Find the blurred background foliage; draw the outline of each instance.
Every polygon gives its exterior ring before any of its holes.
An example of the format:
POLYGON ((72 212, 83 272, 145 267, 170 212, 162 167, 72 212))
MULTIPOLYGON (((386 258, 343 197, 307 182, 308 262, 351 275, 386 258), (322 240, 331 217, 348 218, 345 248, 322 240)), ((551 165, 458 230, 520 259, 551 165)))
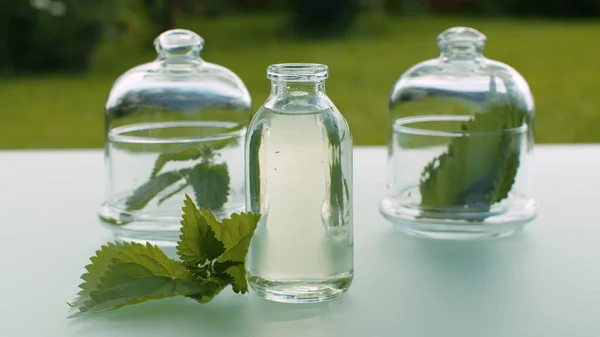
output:
POLYGON ((594 41, 600 38, 600 0, 9 0, 0 1, 0 119, 0 148, 64 148, 101 147, 103 143, 103 104, 112 82, 131 66, 154 59, 153 39, 163 31, 173 28, 192 29, 206 39, 204 55, 208 61, 224 65, 240 75, 251 91, 256 109, 268 95, 269 85, 265 77, 265 66, 279 62, 317 62, 329 64, 331 73, 327 91, 348 119, 358 145, 384 144, 385 112, 389 90, 398 76, 412 64, 437 56, 436 35, 450 26, 466 25, 479 29, 488 36, 487 56, 511 64, 527 78, 536 97, 537 113, 536 138, 538 142, 598 142, 600 136, 593 131, 600 121, 599 107, 600 71, 596 65, 600 52, 594 41))

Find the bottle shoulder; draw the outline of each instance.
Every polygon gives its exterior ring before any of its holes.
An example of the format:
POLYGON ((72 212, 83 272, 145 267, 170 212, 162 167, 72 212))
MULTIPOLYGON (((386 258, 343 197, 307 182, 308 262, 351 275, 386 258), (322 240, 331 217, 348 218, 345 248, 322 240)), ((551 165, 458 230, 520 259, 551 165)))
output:
POLYGON ((319 119, 334 119, 337 121, 346 123, 345 119, 333 102, 328 96, 324 94, 299 96, 280 96, 271 94, 263 104, 258 109, 254 117, 255 120, 268 120, 277 116, 280 118, 288 117, 293 119, 300 115, 312 115, 319 119))
POLYGON ((310 128, 321 129, 323 135, 341 141, 348 140, 352 143, 352 136, 350 130, 349 125, 344 117, 334 105, 330 105, 324 108, 319 108, 315 107, 302 109, 293 110, 289 109, 285 110, 279 110, 263 105, 256 113, 253 117, 249 125, 248 130, 249 134, 265 134, 267 138, 274 129, 292 132, 296 132, 297 128, 310 128))

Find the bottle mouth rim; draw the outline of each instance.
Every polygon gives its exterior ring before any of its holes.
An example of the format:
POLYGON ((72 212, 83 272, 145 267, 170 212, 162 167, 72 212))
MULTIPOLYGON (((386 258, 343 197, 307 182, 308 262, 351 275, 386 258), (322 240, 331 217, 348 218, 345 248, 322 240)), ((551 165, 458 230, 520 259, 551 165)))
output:
POLYGON ((487 37, 479 31, 473 28, 469 27, 464 27, 461 26, 457 27, 453 27, 446 30, 439 34, 437 38, 437 42, 440 47, 452 45, 474 45, 482 48, 487 41, 487 37))
POLYGON ((328 66, 323 64, 313 63, 280 63, 270 65, 267 69, 267 77, 270 79, 288 81, 309 81, 322 80, 328 78, 328 66))
POLYGON ((184 29, 173 29, 164 32, 154 39, 155 50, 159 53, 159 56, 186 56, 199 53, 203 49, 205 41, 201 36, 192 31, 184 29))

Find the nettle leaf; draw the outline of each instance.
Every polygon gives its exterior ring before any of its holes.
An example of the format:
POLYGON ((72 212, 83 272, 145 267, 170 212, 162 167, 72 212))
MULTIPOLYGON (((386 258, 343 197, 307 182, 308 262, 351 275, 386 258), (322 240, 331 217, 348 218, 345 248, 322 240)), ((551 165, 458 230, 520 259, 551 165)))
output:
POLYGON ((162 169, 168 162, 173 161, 188 161, 197 159, 201 157, 207 148, 206 146, 190 145, 186 145, 182 147, 177 149, 176 149, 171 152, 167 152, 160 154, 156 161, 151 174, 151 178, 154 178, 162 169))
POLYGON ((81 279, 85 281, 79 285, 81 289, 76 298, 73 302, 69 303, 72 306, 83 306, 83 299, 89 297, 89 293, 97 288, 100 280, 108 270, 109 265, 112 263, 113 259, 117 258, 120 252, 128 249, 132 246, 128 243, 117 242, 113 243, 110 242, 100 248, 102 249, 96 251, 96 255, 90 258, 92 263, 88 265, 84 268, 88 271, 82 275, 81 279))
POLYGON ((222 208, 227 201, 230 193, 229 188, 230 181, 229 172, 226 164, 211 165, 210 163, 204 162, 197 165, 192 168, 188 179, 194 191, 198 208, 217 209, 222 208))
POLYGON ((113 310, 126 306, 140 303, 155 299, 159 299, 178 296, 183 296, 205 294, 213 294, 213 289, 216 285, 208 284, 202 280, 194 279, 190 274, 183 278, 173 278, 166 276, 156 276, 142 266, 134 263, 126 263, 118 262, 110 266, 105 278, 99 286, 98 290, 92 291, 89 298, 86 302, 86 306, 82 313, 95 313, 113 310))
POLYGON ((494 195, 493 202, 499 202, 507 197, 515 181, 519 165, 520 165, 520 155, 519 142, 513 138, 511 143, 511 137, 506 137, 505 141, 510 143, 502 147, 505 150, 498 159, 498 165, 499 171, 496 177, 494 188, 494 195))
POLYGON ((199 210, 188 195, 183 206, 182 234, 177 246, 177 252, 182 262, 169 259, 160 248, 149 244, 128 243, 114 242, 101 247, 91 259, 92 263, 86 267, 87 272, 81 276, 84 281, 80 286, 81 289, 74 301, 67 304, 80 310, 68 318, 112 310, 150 300, 178 296, 184 296, 202 303, 208 303, 226 287, 231 284, 235 293, 248 293, 246 278, 245 261, 251 239, 260 217, 251 213, 234 214, 220 223, 209 209, 199 210))
MULTIPOLYGON (((230 268, 236 266, 242 265, 245 264, 241 261, 234 261, 228 260, 230 261, 219 262, 215 262, 214 265, 214 269, 215 273, 219 274, 223 274, 230 268)), ((229 279, 231 282, 231 277, 226 275, 224 277, 225 279, 229 279)))
POLYGON ((117 244, 104 247, 97 255, 88 271, 90 275, 81 287, 84 291, 71 305, 78 307, 79 312, 69 317, 74 317, 89 313, 94 313, 112 310, 128 305, 140 303, 149 300, 184 295, 192 295, 199 296, 203 294, 214 296, 213 292, 218 286, 209 281, 196 279, 184 267, 181 263, 170 259, 156 246, 135 243, 117 244))
MULTIPOLYGON (((215 140, 211 142, 213 149, 217 150, 222 149, 230 145, 237 145, 238 143, 238 139, 236 138, 223 138, 225 139, 221 139, 215 140)), ((240 129, 242 127, 240 127, 236 129, 240 129)))
POLYGON ((205 217, 200 212, 189 196, 186 195, 183 210, 183 216, 180 239, 177 245, 177 252, 181 260, 188 266, 196 266, 205 264, 207 261, 215 259, 222 254, 225 250, 223 243, 216 239, 213 229, 209 226, 205 217))
POLYGON ((129 210, 138 210, 143 208, 154 198, 165 189, 182 179, 186 175, 186 170, 180 170, 178 171, 169 171, 156 176, 140 186, 128 197, 125 203, 125 207, 129 210))
MULTIPOLYGON (((520 160, 520 142, 522 135, 511 130, 519 127, 528 121, 528 114, 525 108, 520 107, 506 95, 497 93, 496 78, 491 76, 489 91, 486 95, 486 100, 482 105, 483 111, 476 114, 472 120, 463 124, 461 128, 465 132, 465 136, 453 139, 449 145, 448 150, 428 164, 422 172, 420 187, 423 206, 432 208, 445 207, 466 206, 484 211, 489 209, 492 204, 500 201, 507 197, 514 183, 520 160)), ((505 81, 505 86, 508 90, 512 84, 505 81)))
POLYGON ((148 270, 152 275, 169 277, 174 278, 180 278, 187 275, 185 268, 178 262, 169 258, 159 247, 148 243, 144 245, 136 243, 131 243, 129 249, 124 250, 119 253, 118 259, 123 262, 139 264, 148 270))
POLYGON ((217 282, 209 282, 202 291, 196 292, 192 294, 186 295, 185 296, 193 299, 203 304, 208 303, 214 299, 229 283, 217 282))
POLYGON ((246 271, 245 264, 240 261, 226 261, 221 263, 217 262, 215 265, 215 270, 217 271, 217 275, 230 283, 234 292, 243 294, 249 291, 247 282, 246 277, 246 271))
POLYGON ((213 229, 216 239, 223 243, 225 250, 215 261, 221 263, 220 268, 222 270, 226 267, 224 273, 232 277, 233 281, 232 285, 235 292, 240 292, 244 293, 248 291, 248 287, 245 277, 245 266, 244 264, 251 240, 261 216, 250 213, 232 214, 231 219, 225 219, 220 223, 212 213, 206 210, 202 210, 201 213, 207 220, 209 226, 213 229))
MULTIPOLYGON (((151 178, 155 177, 164 167, 167 163, 175 161, 189 161, 198 159, 202 157, 210 160, 215 154, 215 150, 219 150, 233 144, 237 144, 237 138, 224 138, 200 144, 186 145, 180 147, 170 152, 161 153, 157 159, 151 173, 151 178)), ((239 130, 244 126, 240 125, 227 130, 227 132, 231 132, 239 130)))
MULTIPOLYGON (((257 226, 260 216, 249 213, 233 214, 230 219, 224 219, 221 223, 210 210, 206 209, 199 210, 190 198, 186 195, 183 220, 182 235, 177 247, 179 256, 196 277, 208 278, 213 282, 224 286, 231 284, 235 293, 244 293, 248 292, 246 277, 245 261, 251 239, 257 226)), ((209 300, 205 295, 199 301, 209 300)))
POLYGON ((219 241, 223 242, 225 247, 225 252, 219 257, 219 261, 244 261, 249 247, 250 242, 261 216, 250 213, 241 213, 239 214, 232 214, 230 219, 224 219, 220 224, 220 230, 215 230, 215 235, 219 241))
POLYGON ((190 185, 190 183, 186 180, 185 182, 181 184, 176 188, 172 191, 166 195, 160 198, 157 203, 160 205, 161 204, 168 199, 173 197, 177 195, 190 185))
POLYGON ((518 169, 520 150, 519 143, 521 135, 509 130, 521 126, 526 112, 505 103, 498 102, 490 107, 487 112, 475 115, 472 121, 466 123, 462 126, 462 130, 469 134, 452 140, 446 152, 429 163, 422 172, 420 187, 423 206, 433 208, 466 205, 472 208, 487 209, 494 203, 506 198, 513 184, 518 169))

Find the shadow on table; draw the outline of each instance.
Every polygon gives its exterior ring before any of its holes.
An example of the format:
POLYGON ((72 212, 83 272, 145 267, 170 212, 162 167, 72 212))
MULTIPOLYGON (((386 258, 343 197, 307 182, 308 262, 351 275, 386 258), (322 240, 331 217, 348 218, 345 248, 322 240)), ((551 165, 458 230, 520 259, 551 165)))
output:
POLYGON ((286 328, 306 329, 314 325, 315 321, 325 321, 339 313, 344 305, 351 300, 348 296, 343 296, 337 300, 318 304, 303 304, 299 305, 269 302, 251 293, 243 295, 232 294, 232 290, 228 288, 212 302, 205 304, 200 304, 191 299, 177 298, 154 300, 104 313, 81 317, 72 320, 71 324, 82 331, 91 332, 95 330, 116 330, 122 333, 129 331, 148 331, 152 337, 158 332, 154 329, 163 329, 170 326, 178 337, 182 333, 193 333, 205 336, 261 336, 270 333, 276 332, 280 324, 285 324, 286 328))
MULTIPOLYGON (((379 246, 377 259, 385 261, 386 273, 395 277, 392 281, 380 281, 376 285, 369 280, 368 288, 378 286, 393 291, 392 298, 386 304, 390 311, 403 314, 396 320, 408 330, 421 332, 425 336, 438 336, 445 332, 449 336, 459 336, 472 335, 463 330, 465 326, 484 335, 486 331, 502 331, 506 329, 505 322, 518 320, 522 298, 526 297, 523 277, 527 274, 527 260, 533 247, 531 236, 526 231, 509 238, 476 242, 460 241, 445 241, 410 237, 391 228, 378 235, 379 246), (431 322, 431 317, 436 317, 436 322, 431 322)), ((386 298, 377 293, 378 298, 373 300, 385 304, 386 298)), ((381 274, 380 267, 372 267, 372 274, 381 274)))
POLYGON ((510 237, 499 239, 476 241, 463 241, 441 240, 414 237, 404 234, 397 230, 390 228, 380 239, 382 250, 398 257, 409 258, 414 262, 418 262, 424 268, 444 276, 460 275, 462 279, 474 276, 497 272, 499 268, 503 268, 514 264, 529 247, 530 236, 527 231, 518 233, 510 237))

